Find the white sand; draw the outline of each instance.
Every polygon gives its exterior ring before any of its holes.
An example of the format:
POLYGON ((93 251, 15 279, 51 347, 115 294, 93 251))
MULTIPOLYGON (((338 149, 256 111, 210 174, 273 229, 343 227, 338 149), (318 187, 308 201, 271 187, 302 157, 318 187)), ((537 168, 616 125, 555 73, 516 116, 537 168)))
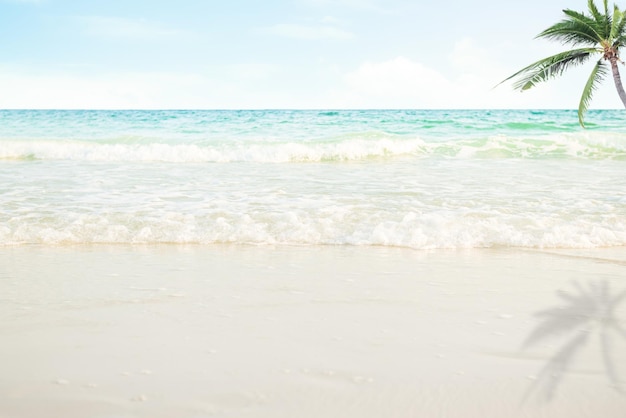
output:
POLYGON ((579 251, 484 250, 423 252, 397 249, 329 247, 282 248, 157 246, 153 247, 21 247, 0 249, 0 417, 88 417, 300 417, 428 417, 551 417, 626 417, 626 248, 579 251))

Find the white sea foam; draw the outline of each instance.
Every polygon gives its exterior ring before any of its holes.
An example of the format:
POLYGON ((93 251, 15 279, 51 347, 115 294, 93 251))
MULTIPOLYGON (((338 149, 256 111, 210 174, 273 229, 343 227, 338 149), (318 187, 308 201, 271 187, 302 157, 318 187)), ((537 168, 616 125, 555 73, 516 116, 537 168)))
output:
POLYGON ((143 162, 262 162, 271 163, 337 161, 354 161, 376 158, 404 156, 422 157, 433 156, 463 158, 574 158, 601 159, 626 159, 626 135, 606 133, 579 133, 575 134, 553 134, 543 137, 514 137, 502 135, 461 139, 457 138, 432 140, 427 141, 418 137, 403 137, 391 135, 349 135, 331 140, 302 141, 281 141, 219 142, 213 144, 193 143, 167 143, 136 140, 130 143, 126 140, 109 140, 105 142, 42 140, 0 140, 0 160, 22 160, 26 159, 49 160, 143 162))
POLYGON ((370 158, 402 155, 419 154, 425 147, 424 141, 417 139, 403 140, 386 138, 374 141, 354 139, 336 143, 271 143, 267 144, 255 143, 243 145, 232 144, 222 144, 214 146, 204 146, 193 144, 166 144, 162 143, 140 144, 107 144, 70 141, 0 141, 0 159, 76 160, 81 161, 160 162, 238 162, 246 161, 276 163, 288 162, 360 160, 370 158))
POLYGON ((421 249, 515 247, 538 248, 588 248, 626 245, 626 225, 618 216, 608 217, 603 222, 594 222, 584 217, 571 220, 557 219, 549 215, 520 220, 519 216, 471 215, 442 211, 438 213, 408 213, 401 218, 381 211, 373 214, 363 214, 340 211, 322 216, 311 213, 279 211, 254 214, 224 213, 200 216, 171 213, 164 213, 158 216, 112 214, 106 215, 88 215, 66 214, 55 219, 42 219, 14 218, 0 228, 0 245, 41 244, 79 244, 102 243, 135 244, 181 243, 192 244, 229 243, 265 245, 330 245, 389 246, 421 249))

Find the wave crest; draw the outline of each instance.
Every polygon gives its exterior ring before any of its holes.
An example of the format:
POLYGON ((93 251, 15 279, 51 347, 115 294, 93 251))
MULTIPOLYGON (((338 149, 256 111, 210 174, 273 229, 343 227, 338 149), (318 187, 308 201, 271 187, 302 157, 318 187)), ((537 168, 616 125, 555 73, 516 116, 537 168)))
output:
POLYGON ((211 143, 171 143, 164 141, 126 138, 106 141, 14 140, 0 140, 0 160, 60 160, 93 161, 198 163, 203 162, 251 162, 270 163, 356 161, 369 159, 408 156, 421 158, 430 157, 459 158, 503 158, 558 159, 568 158, 587 159, 626 159, 626 134, 616 133, 564 133, 533 137, 517 137, 497 135, 487 137, 427 139, 371 132, 360 134, 347 134, 337 138, 310 140, 279 141, 275 140, 251 140, 223 141, 211 143))

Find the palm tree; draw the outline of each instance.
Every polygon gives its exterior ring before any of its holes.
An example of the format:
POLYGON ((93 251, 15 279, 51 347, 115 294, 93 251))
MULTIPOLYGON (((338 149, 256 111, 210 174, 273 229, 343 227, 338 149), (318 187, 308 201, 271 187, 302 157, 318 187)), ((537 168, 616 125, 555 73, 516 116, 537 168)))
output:
POLYGON ((516 90, 524 91, 530 89, 540 82, 562 75, 567 69, 584 63, 594 56, 600 55, 590 75, 582 93, 578 110, 579 124, 584 127, 583 117, 587 110, 595 90, 608 73, 607 61, 610 66, 617 91, 622 102, 626 108, 626 93, 623 88, 617 62, 621 62, 618 49, 626 44, 626 14, 614 5, 612 15, 609 9, 607 0, 603 0, 604 12, 599 11, 593 0, 588 0, 589 15, 568 9, 562 10, 567 17, 540 33, 536 38, 544 38, 579 47, 540 60, 524 68, 506 79, 502 83, 515 78, 519 78, 513 85, 516 90))

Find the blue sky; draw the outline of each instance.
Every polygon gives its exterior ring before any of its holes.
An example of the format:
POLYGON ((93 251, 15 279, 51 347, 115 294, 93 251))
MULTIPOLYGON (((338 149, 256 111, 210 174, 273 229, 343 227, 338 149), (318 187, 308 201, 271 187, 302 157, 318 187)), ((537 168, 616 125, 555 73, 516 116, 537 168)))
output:
MULTIPOLYGON (((590 66, 525 93, 514 92, 509 86, 492 87, 519 68, 562 49, 561 45, 533 39, 536 34, 561 18, 563 8, 586 10, 585 0, 527 0, 523 3, 486 0, 421 1, 417 0, 266 0, 262 1, 164 0, 0 0, 0 108, 316 108, 576 108, 590 66)), ((617 108, 622 107, 609 79, 592 102, 592 108, 617 108)))

